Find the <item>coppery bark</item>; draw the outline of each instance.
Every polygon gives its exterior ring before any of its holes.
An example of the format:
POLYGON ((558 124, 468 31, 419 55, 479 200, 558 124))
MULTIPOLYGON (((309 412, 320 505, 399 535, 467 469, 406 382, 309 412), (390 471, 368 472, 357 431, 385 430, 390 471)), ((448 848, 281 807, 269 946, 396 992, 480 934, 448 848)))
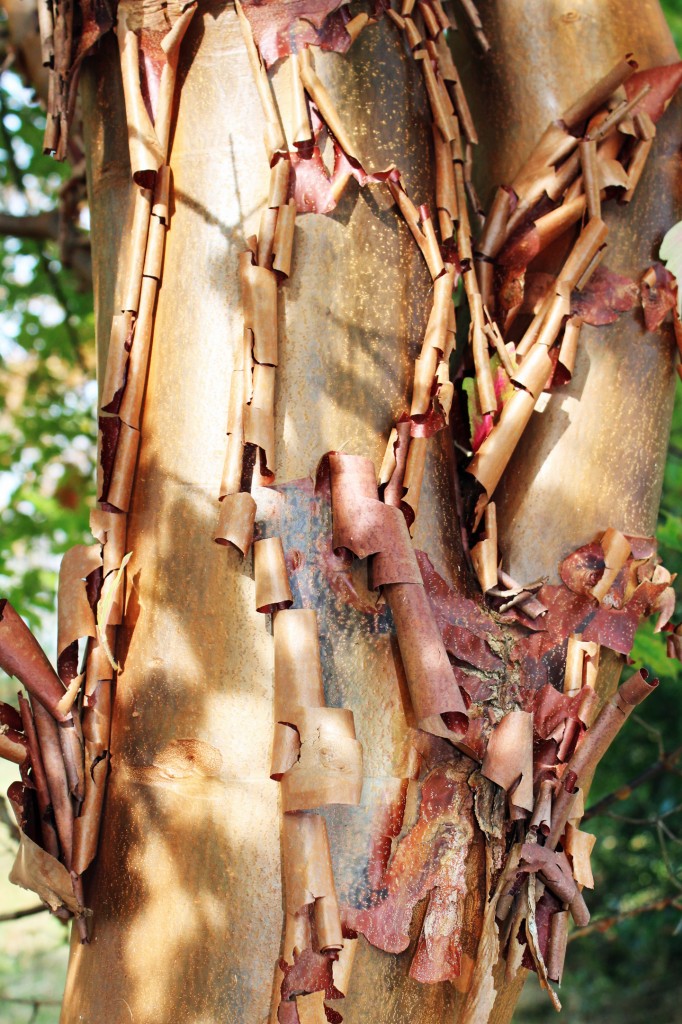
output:
MULTIPOLYGON (((175 200, 157 307, 136 480, 128 521, 129 586, 111 743, 112 769, 98 859, 88 886, 95 925, 91 947, 73 946, 62 1021, 266 1020, 283 927, 277 786, 268 779, 272 726, 272 640, 255 609, 254 584, 236 551, 213 544, 215 502, 221 478, 229 377, 242 332, 237 261, 246 237, 255 232, 268 186, 262 114, 234 12, 222 3, 204 4, 190 27, 181 56, 179 101, 171 151, 175 200)), ((334 592, 315 551, 330 526, 305 483, 325 453, 340 448, 380 463, 389 428, 410 401, 410 374, 428 312, 429 275, 404 223, 379 189, 359 191, 352 185, 333 214, 298 217, 291 277, 282 290, 276 408, 277 480, 289 512, 258 491, 261 519, 299 559, 293 585, 319 615, 327 703, 352 709, 365 756, 363 805, 325 810, 339 898, 356 906, 368 895, 374 819, 416 769, 400 656, 385 612, 374 609, 360 572, 353 576, 358 596, 351 602, 334 592)), ((644 334, 634 316, 609 328, 590 328, 573 377, 570 428, 558 401, 532 423, 499 491, 500 543, 512 575, 525 581, 556 572, 559 559, 612 524, 628 533, 652 533, 660 485, 673 367, 669 336, 644 334), (565 467, 579 464, 584 490, 563 491, 565 467)), ((482 105, 476 124, 484 139, 482 191, 508 179, 547 122, 576 97, 573 83, 556 69, 580 64, 583 80, 596 78, 632 48, 645 66, 673 58, 664 23, 596 2, 574 19, 564 3, 498 1, 481 6, 491 53, 473 58, 468 96, 482 105)), ((383 168, 396 158, 415 202, 433 201, 429 128, 424 87, 387 19, 362 33, 347 56, 319 54, 315 65, 337 106, 350 113, 363 167, 383 168)), ((89 149, 94 268, 101 369, 125 260, 133 211, 121 90, 111 39, 85 75, 84 106, 89 149)), ((448 984, 422 984, 407 977, 412 951, 390 956, 361 941, 348 994, 340 1008, 349 1024, 407 1019, 426 1024, 457 1015, 462 997, 448 984)), ((462 553, 452 482, 453 456, 443 433, 430 448, 414 540, 458 594, 474 593, 462 553)), ((668 114, 668 153, 649 166, 630 211, 613 213, 609 265, 637 277, 651 261, 659 234, 673 219, 673 206, 661 201, 662 181, 676 181, 668 114)), ((484 865, 480 841, 473 842, 467 864, 469 934, 482 916, 484 865)), ((491 1021, 510 1019, 520 982, 502 988, 491 1021)), ((613 687, 620 667, 614 655, 602 673, 602 692, 613 687)), ((274 72, 275 92, 283 103, 286 86, 274 72)))

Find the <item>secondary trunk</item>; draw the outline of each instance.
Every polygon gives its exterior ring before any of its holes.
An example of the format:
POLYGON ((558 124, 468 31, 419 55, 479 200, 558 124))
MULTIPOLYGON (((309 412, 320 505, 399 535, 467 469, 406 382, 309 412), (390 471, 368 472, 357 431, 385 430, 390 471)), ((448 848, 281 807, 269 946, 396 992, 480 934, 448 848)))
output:
MULTIPOLYGON (((261 107, 232 5, 202 3, 183 44, 171 155, 174 201, 157 310, 127 544, 132 553, 113 722, 111 770, 99 851, 86 894, 94 913, 91 945, 73 944, 61 1021, 265 1021, 268 1017, 283 925, 278 786, 268 777, 273 725, 273 640, 256 604, 249 562, 213 540, 224 454, 230 373, 243 336, 237 259, 258 225, 269 182, 261 107)), ((410 401, 410 372, 427 319, 431 281, 413 238, 380 186, 359 189, 353 181, 333 214, 297 217, 292 275, 280 290, 280 347, 276 394, 277 497, 256 491, 264 533, 278 532, 284 542, 296 605, 317 609, 327 704, 352 709, 365 756, 362 804, 325 810, 339 901, 358 908, 369 900, 376 847, 392 834, 382 818, 406 797, 412 815, 419 799, 413 721, 390 617, 373 603, 361 570, 350 573, 328 553, 329 515, 309 484, 324 453, 339 449, 380 462, 391 426, 410 401)), ((644 335, 636 316, 590 330, 567 398, 535 418, 501 487, 502 550, 517 576, 555 575, 559 559, 610 525, 641 535, 653 532, 672 395, 673 361, 669 335, 644 335), (567 467, 580 470, 580 488, 566 486, 567 467)), ((673 45, 657 12, 648 21, 626 4, 587 3, 575 14, 564 2, 498 0, 480 6, 492 53, 470 59, 468 95, 479 106, 484 187, 508 180, 547 122, 630 49, 644 66, 674 60, 673 45)), ((421 77, 387 18, 364 31, 346 56, 318 53, 315 65, 357 139, 362 165, 374 171, 395 162, 415 203, 433 202, 431 138, 421 77)), ((105 366, 107 340, 129 242, 133 197, 117 50, 110 37, 84 74, 83 104, 87 136, 100 368, 105 366)), ((451 984, 423 984, 407 976, 415 945, 402 954, 385 954, 361 938, 346 999, 337 1006, 347 1024, 456 1020, 462 997, 451 984)), ((638 276, 653 259, 655 242, 673 218, 674 136, 668 114, 667 150, 659 145, 631 210, 615 212, 608 261, 612 269, 638 276)), ((463 559, 452 484, 453 452, 443 432, 430 443, 415 540, 455 592, 473 594, 463 559)), ((486 870, 479 836, 470 845, 465 949, 474 956, 486 870)), ((495 1024, 510 1019, 519 982, 500 995, 495 1024)), ((427 739, 428 756, 441 747, 427 739)), ((286 89, 273 75, 277 96, 286 89)))

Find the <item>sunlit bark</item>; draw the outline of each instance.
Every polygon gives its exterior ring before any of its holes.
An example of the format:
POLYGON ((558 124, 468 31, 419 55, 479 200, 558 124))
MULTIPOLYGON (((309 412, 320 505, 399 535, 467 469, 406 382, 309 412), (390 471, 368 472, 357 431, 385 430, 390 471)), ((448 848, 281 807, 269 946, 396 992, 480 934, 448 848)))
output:
MULTIPOLYGON (((183 45, 176 120, 171 141, 174 205, 157 308, 127 546, 132 552, 112 737, 112 767, 98 858, 87 887, 94 913, 92 943, 72 948, 62 1021, 265 1021, 283 929, 278 788, 268 777, 272 727, 272 639, 256 608, 248 561, 212 542, 225 443, 229 377, 242 330, 237 257, 257 225, 269 184, 262 114, 234 11, 223 3, 202 4, 183 45)), ((325 452, 342 449, 380 463, 389 430, 410 399, 410 375, 428 312, 430 277, 409 232, 380 186, 359 190, 353 182, 334 213, 297 218, 292 276, 280 290, 280 353, 276 400, 277 484, 311 477, 325 452)), ((610 525, 634 534, 654 531, 674 376, 669 335, 645 335, 637 315, 627 314, 611 327, 588 329, 572 385, 533 420, 499 490, 500 547, 516 577, 554 576, 559 559, 610 525)), ((493 50, 468 60, 467 84, 483 142, 479 159, 482 192, 509 178, 550 118, 631 49, 643 66, 675 59, 661 16, 597 0, 574 11, 565 3, 499 1, 480 5, 493 50)), ((361 807, 326 810, 339 899, 359 905, 367 892, 373 813, 414 770, 414 755, 400 657, 385 616, 371 610, 360 572, 355 607, 336 595, 322 576, 311 600, 319 615, 327 703, 353 709, 367 783, 361 807)), ((319 54, 316 67, 353 130, 365 168, 379 169, 395 161, 415 202, 433 202, 430 130, 421 79, 389 20, 362 33, 347 56, 319 54)), ((88 149, 98 343, 102 370, 117 289, 122 285, 132 213, 132 194, 116 47, 110 38, 84 75, 84 118, 88 149)), ((412 952, 390 955, 361 940, 342 1014, 349 1024, 456 1020, 463 997, 449 984, 422 984, 407 977, 412 952)), ((671 112, 632 208, 611 212, 609 266, 637 278, 652 261, 663 229, 674 220, 676 136, 671 112)), ((454 455, 443 433, 431 441, 415 539, 456 592, 474 593, 463 562, 452 482, 454 455)), ((327 527, 303 500, 288 522, 287 547, 307 553, 327 527)), ((475 934, 483 905, 484 860, 477 840, 467 858, 469 932, 475 934)), ((519 982, 502 988, 491 1021, 510 1020, 519 982)), ((620 667, 612 657, 601 689, 612 689, 620 667)), ((268 514, 267 497, 258 491, 259 513, 268 514)), ((274 73, 275 94, 283 98, 285 86, 274 73)))

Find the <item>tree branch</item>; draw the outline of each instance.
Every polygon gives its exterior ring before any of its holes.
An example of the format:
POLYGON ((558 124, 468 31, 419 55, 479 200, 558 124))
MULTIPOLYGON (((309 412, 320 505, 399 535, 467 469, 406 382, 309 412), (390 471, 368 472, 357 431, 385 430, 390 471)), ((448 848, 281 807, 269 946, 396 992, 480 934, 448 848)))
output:
POLYGON ((607 795, 586 810, 583 821, 585 821, 602 814, 615 803, 627 799, 635 789, 657 777, 666 771, 671 770, 682 756, 682 746, 677 748, 669 754, 665 754, 632 781, 607 795))
POLYGON ((34 999, 23 997, 15 997, 9 996, 4 993, 0 995, 0 1001, 21 1005, 36 1006, 61 1006, 61 1000, 42 998, 38 999, 34 999))
POLYGON ((670 906, 682 911, 682 903, 679 896, 669 896, 629 910, 595 920, 583 928, 573 931, 567 940, 571 942, 578 938, 597 932, 602 933, 623 921, 641 914, 663 910, 670 906))
POLYGON ((59 217, 57 211, 50 211, 22 216, 16 216, 0 211, 0 235, 10 236, 35 240, 58 240, 59 224, 59 217))
POLYGON ((0 914, 0 923, 16 920, 35 915, 39 913, 47 911, 48 907, 43 904, 42 904, 3 914, 0 914))

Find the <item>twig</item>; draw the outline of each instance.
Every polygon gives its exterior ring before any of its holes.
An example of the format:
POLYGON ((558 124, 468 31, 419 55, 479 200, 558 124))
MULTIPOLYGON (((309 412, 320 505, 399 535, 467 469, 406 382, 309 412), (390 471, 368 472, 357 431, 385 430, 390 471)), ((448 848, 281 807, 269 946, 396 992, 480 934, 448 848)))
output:
POLYGON ((572 932, 568 939, 569 943, 577 939, 596 932, 604 932, 623 921, 641 914, 663 910, 672 905, 676 910, 682 910, 682 903, 679 896, 669 896, 617 914, 597 919, 586 926, 572 932))
POLYGON ((42 904, 3 914, 0 914, 0 923, 17 920, 43 912, 47 911, 48 907, 43 904, 42 904))
POLYGON ((628 799, 632 792, 637 788, 656 778, 663 773, 673 768, 682 755, 682 746, 677 748, 669 754, 665 754, 629 783, 606 795, 587 810, 584 816, 585 821, 602 814, 616 802, 628 799))
POLYGON ((0 1001, 21 1005, 36 1006, 61 1006, 61 1000, 43 998, 39 999, 34 999, 22 997, 13 997, 0 992, 0 1001))

